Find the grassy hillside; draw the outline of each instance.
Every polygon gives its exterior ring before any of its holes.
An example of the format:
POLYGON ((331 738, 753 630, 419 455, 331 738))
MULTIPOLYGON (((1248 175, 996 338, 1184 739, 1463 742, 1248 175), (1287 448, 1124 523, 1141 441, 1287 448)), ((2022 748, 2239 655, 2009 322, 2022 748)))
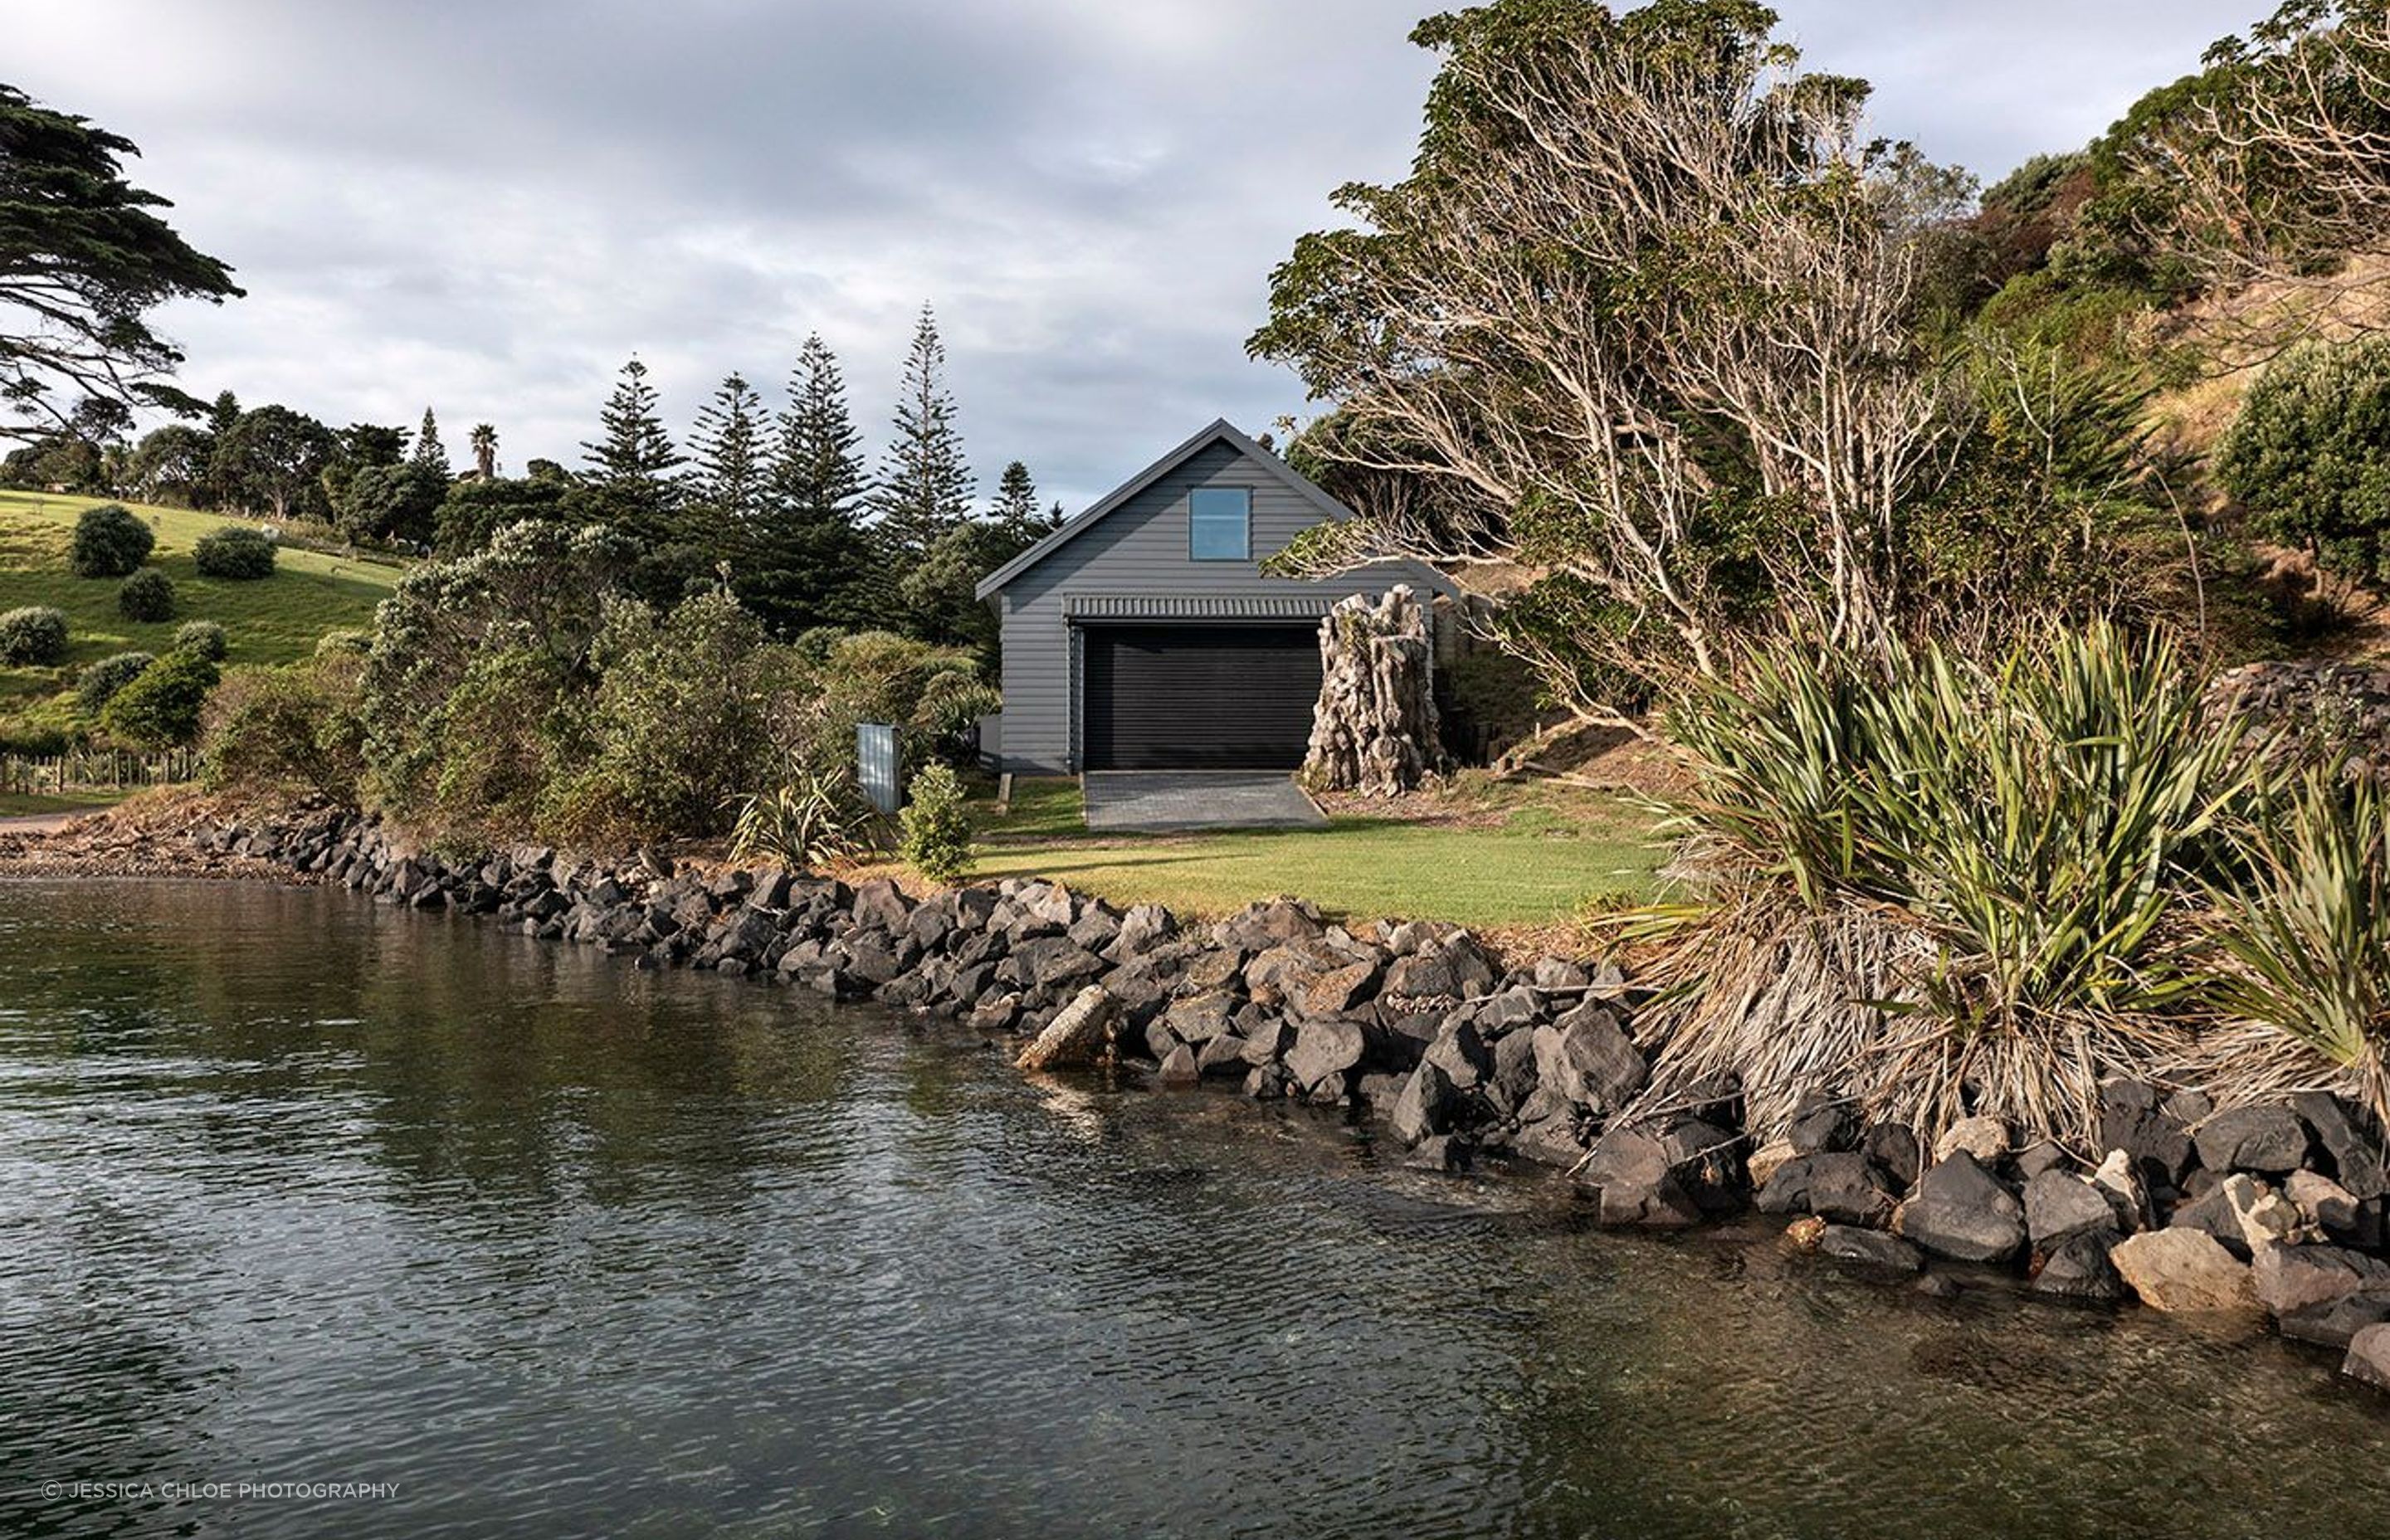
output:
POLYGON ((190 551, 200 535, 239 520, 185 509, 128 504, 153 526, 159 540, 150 558, 175 584, 176 618, 161 623, 137 623, 122 617, 115 604, 120 579, 78 579, 68 565, 73 521, 100 499, 0 491, 0 611, 34 604, 54 605, 69 616, 72 647, 66 667, 54 669, 0 668, 0 727, 13 720, 65 726, 71 721, 71 689, 79 669, 97 658, 130 649, 166 651, 176 626, 193 619, 215 620, 228 632, 231 663, 287 661, 309 654, 327 631, 370 626, 375 606, 388 594, 403 569, 392 564, 284 548, 273 577, 258 582, 228 582, 199 576, 190 551))

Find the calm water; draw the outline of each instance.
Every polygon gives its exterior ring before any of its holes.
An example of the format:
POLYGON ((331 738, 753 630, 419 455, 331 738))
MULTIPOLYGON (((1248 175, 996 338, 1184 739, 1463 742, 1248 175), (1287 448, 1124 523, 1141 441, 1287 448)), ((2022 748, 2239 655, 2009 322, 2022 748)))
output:
POLYGON ((0 1534, 274 1535, 1530 1536, 2390 1535, 2390 1405, 2334 1383, 2328 1363, 2277 1343, 2214 1341, 2178 1326, 1979 1295, 1946 1303, 1822 1272, 1761 1231, 1658 1240, 1590 1233, 1548 1183, 1458 1184, 1408 1173, 1330 1118, 1215 1095, 1028 1086, 970 1037, 721 979, 651 974, 457 920, 397 914, 337 894, 226 885, 0 886, 0 1534), (164 1483, 396 1482, 383 1497, 180 1495, 164 1483), (45 1482, 151 1482, 155 1493, 43 1495, 45 1482))

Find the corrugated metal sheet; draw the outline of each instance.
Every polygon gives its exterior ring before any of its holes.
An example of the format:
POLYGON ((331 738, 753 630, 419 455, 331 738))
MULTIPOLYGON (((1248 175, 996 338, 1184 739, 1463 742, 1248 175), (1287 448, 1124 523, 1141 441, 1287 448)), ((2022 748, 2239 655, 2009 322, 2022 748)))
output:
POLYGON ((857 726, 857 773, 861 789, 875 809, 883 815, 893 815, 900 805, 901 786, 897 731, 893 725, 866 723, 857 726))
POLYGON ((1153 595, 1068 595, 1063 599, 1063 613, 1073 619, 1320 619, 1335 604, 1337 596, 1323 594, 1298 594, 1282 596, 1217 595, 1157 596, 1153 595))

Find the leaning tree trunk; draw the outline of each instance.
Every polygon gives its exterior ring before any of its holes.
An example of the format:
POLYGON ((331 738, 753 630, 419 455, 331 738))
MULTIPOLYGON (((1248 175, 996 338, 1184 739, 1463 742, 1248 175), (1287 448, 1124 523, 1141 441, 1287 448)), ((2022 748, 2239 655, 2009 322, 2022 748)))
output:
POLYGON ((1303 776, 1314 788, 1389 796, 1417 789, 1426 778, 1447 769, 1432 687, 1433 653, 1427 609, 1408 585, 1395 585, 1374 606, 1362 595, 1341 600, 1323 620, 1320 630, 1323 679, 1303 776))

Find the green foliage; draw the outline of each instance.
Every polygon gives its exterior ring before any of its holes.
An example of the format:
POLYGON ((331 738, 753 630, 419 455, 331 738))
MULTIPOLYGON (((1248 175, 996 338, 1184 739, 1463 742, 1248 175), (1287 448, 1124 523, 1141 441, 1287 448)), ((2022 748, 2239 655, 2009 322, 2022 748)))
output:
POLYGON ((187 745, 197 740, 202 711, 209 694, 218 682, 219 671, 213 662, 188 653, 170 653, 155 661, 112 696, 102 712, 102 722, 110 734, 140 749, 156 750, 187 745))
POLYGON ((276 564, 276 543, 261 530, 231 525, 201 536, 193 544, 192 558, 200 575, 232 581, 255 581, 272 576, 276 564))
POLYGON ((718 591, 689 599, 661 618, 642 605, 618 600, 609 607, 591 658, 601 678, 585 716, 590 759, 559 791, 561 822, 569 831, 602 831, 628 836, 720 833, 735 796, 759 780, 771 751, 766 717, 772 699, 790 674, 788 655, 765 646, 761 625, 727 594, 718 591))
POLYGON ((862 799, 851 775, 825 775, 793 763, 780 785, 737 800, 732 840, 733 859, 767 859, 791 870, 818 871, 868 850, 873 814, 862 799))
POLYGON ((112 654, 86 665, 77 679, 77 701, 80 708, 88 717, 97 719, 109 700, 155 661, 155 654, 136 650, 112 654))
POLYGON ((971 834, 961 782, 951 766, 932 763, 911 777, 907 802, 899 814, 902 855, 921 876, 936 882, 952 882, 966 875, 972 868, 971 834))
POLYGON ((37 105, 14 86, 0 89, 0 396, 25 417, 71 423, 88 402, 104 402, 122 424, 133 404, 173 405, 187 400, 166 382, 183 355, 143 319, 154 308, 179 298, 214 302, 240 295, 225 264, 191 248, 158 212, 168 200, 125 181, 122 163, 139 151, 131 141, 71 113, 37 105))
POLYGON ((513 523, 530 520, 569 521, 569 509, 578 499, 573 482, 561 474, 554 476, 469 481, 450 484, 433 512, 431 541, 438 555, 452 558, 485 549, 497 530, 513 523))
POLYGON ((206 784, 212 789, 248 795, 306 794, 348 806, 356 803, 362 769, 362 725, 357 712, 358 660, 353 657, 308 661, 278 667, 251 666, 230 669, 210 697, 202 713, 200 739, 206 784))
POLYGON ((970 517, 974 483, 955 422, 956 405, 944 380, 945 354, 931 309, 923 307, 904 367, 903 383, 881 472, 868 498, 878 517, 872 529, 886 556, 905 566, 919 559, 940 536, 970 517))
POLYGON ((2238 417, 2218 447, 2215 468, 2220 482, 2248 507, 2258 532, 2281 543, 2312 550, 2326 570, 2369 584, 2390 584, 2390 339, 2372 338, 2343 345, 2306 343, 2277 358, 2249 391, 2238 417))
POLYGON ((361 467, 347 477, 333 499, 334 522, 345 537, 356 542, 419 546, 433 543, 437 515, 452 484, 444 466, 418 458, 392 465, 361 467))
POLYGON ((217 662, 223 661, 229 651, 228 636, 224 626, 212 620, 193 620, 177 628, 173 638, 173 650, 186 652, 217 662))
POLYGON ((125 577, 136 571, 148 559, 157 539, 149 524, 120 504, 109 503, 86 509, 76 521, 70 556, 70 567, 76 576, 86 578, 125 577))
POLYGON ((787 638, 813 626, 860 620, 868 610, 878 580, 872 553, 857 525, 857 512, 869 480, 835 356, 817 335, 806 338, 788 384, 788 404, 776 418, 765 470, 765 513, 738 543, 731 582, 742 603, 758 614, 776 636, 787 638))
POLYGON ((65 661, 69 639, 68 622, 63 611, 49 606, 28 606, 0 613, 0 666, 54 667, 65 661))
POLYGON ((118 589, 117 603, 119 610, 126 619, 141 623, 160 623, 172 619, 175 610, 176 598, 173 584, 163 571, 154 567, 145 567, 127 577, 118 589))
POLYGON ((2216 971, 2215 996, 2223 1007, 2272 1028, 2335 1065, 2356 1072, 2377 1110, 2390 1110, 2390 809, 2380 783, 2334 764, 2308 769, 2282 805, 2250 822, 2244 833, 2252 876, 2244 884, 2219 885, 2211 891, 2221 912, 2217 939, 2237 968, 2216 971))
POLYGON ((996 709, 1000 697, 983 682, 972 656, 884 631, 810 637, 819 656, 775 704, 773 735, 821 775, 839 774, 852 767, 857 725, 881 721, 898 725, 902 763, 919 765, 959 754, 965 736, 980 717, 996 709))
POLYGON ((340 437, 323 423, 284 405, 270 404, 241 413, 218 433, 209 469, 210 481, 224 504, 281 521, 295 517, 323 518, 329 510, 324 485, 326 472, 340 464, 342 451, 340 437))

